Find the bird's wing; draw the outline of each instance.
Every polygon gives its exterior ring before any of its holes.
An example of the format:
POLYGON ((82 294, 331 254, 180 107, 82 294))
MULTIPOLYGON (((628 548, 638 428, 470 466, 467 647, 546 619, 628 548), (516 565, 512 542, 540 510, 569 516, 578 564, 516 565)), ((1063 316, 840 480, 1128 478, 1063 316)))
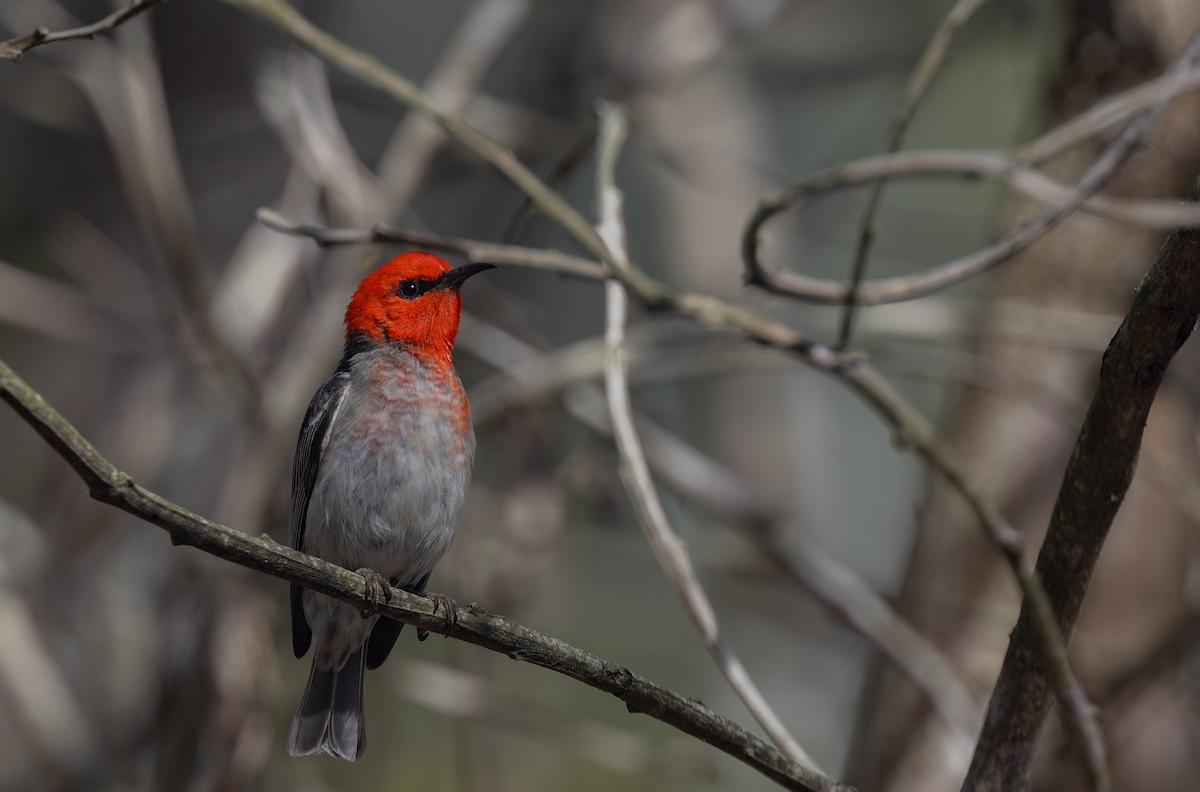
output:
MULTIPOLYGON (((293 469, 292 484, 293 498, 290 543, 293 548, 305 551, 304 538, 308 509, 323 453, 327 444, 334 419, 345 399, 350 379, 349 371, 340 368, 318 390, 310 403, 299 435, 293 469)), ((311 642, 312 634, 303 612, 302 587, 292 583, 290 594, 294 654, 299 658, 306 653, 311 642)))
MULTIPOLYGON (((382 616, 376 623, 370 634, 367 645, 366 666, 370 671, 380 667, 390 653, 403 627, 403 623, 382 616)), ((431 573, 427 573, 416 583, 403 589, 415 594, 424 594, 431 573)), ((399 580, 391 580, 391 585, 399 585, 399 580)))

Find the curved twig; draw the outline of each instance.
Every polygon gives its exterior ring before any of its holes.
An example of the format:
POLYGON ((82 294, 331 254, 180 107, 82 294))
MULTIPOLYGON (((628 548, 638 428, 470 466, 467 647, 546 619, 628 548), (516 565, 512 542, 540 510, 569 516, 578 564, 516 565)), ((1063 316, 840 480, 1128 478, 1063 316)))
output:
MULTIPOLYGON (((815 342, 790 327, 744 307, 714 297, 693 293, 672 293, 661 287, 650 306, 685 317, 701 327, 739 330, 747 339, 792 355, 801 362, 842 383, 872 409, 893 434, 895 446, 920 458, 961 496, 993 546, 1000 552, 1024 596, 1031 604, 1032 620, 1043 656, 1056 683, 1054 689, 1067 720, 1080 724, 1072 734, 1095 728, 1095 714, 1069 662, 1065 642, 1058 631, 1045 589, 1030 563, 1025 558, 1020 534, 981 492, 938 440, 931 424, 878 373, 862 359, 815 342)), ((495 245, 513 256, 514 262, 523 247, 495 245)), ((465 249, 476 243, 459 240, 455 249, 465 249)), ((628 280, 623 282, 636 296, 641 296, 628 280)), ((338 237, 337 228, 324 238, 338 237)))
MULTIPOLYGON (((174 544, 190 546, 223 559, 303 586, 356 605, 371 600, 362 576, 272 541, 268 536, 251 536, 194 514, 135 483, 129 475, 116 468, 32 388, 0 360, 0 396, 78 473, 94 498, 167 530, 174 544)), ((788 759, 777 749, 696 701, 685 698, 615 664, 471 604, 459 609, 458 620, 448 636, 560 673, 620 698, 632 712, 646 714, 716 747, 790 789, 805 792, 836 792, 844 786, 788 759)), ((446 631, 445 615, 438 613, 429 599, 393 588, 379 611, 389 617, 436 633, 446 631)))
MULTIPOLYGON (((1041 213, 1027 220, 982 249, 913 275, 864 281, 857 286, 854 303, 861 306, 905 301, 930 294, 977 275, 1011 258, 1026 248, 1086 203, 1087 198, 1107 181, 1121 164, 1141 145, 1144 135, 1154 122, 1154 112, 1148 111, 1131 124, 1088 168, 1072 187, 1069 193, 1041 213)), ((835 303, 845 303, 851 293, 848 286, 775 271, 763 265, 759 254, 761 232, 767 221, 796 206, 804 199, 831 186, 845 186, 845 182, 827 177, 824 183, 809 180, 790 189, 765 196, 749 220, 743 235, 743 259, 747 284, 806 301, 829 302, 829 296, 836 295, 835 303)), ((1004 172, 997 161, 988 170, 1004 172)))
MULTIPOLYGON (((890 121, 883 149, 886 155, 900 150, 908 125, 915 111, 943 64, 951 46, 961 30, 985 0, 958 0, 939 25, 909 80, 902 99, 890 121)), ((881 178, 873 182, 861 223, 858 243, 855 252, 839 325, 837 347, 842 349, 849 341, 852 331, 859 287, 866 273, 869 254, 876 234, 876 219, 886 180, 881 178)))
MULTIPOLYGON (((1080 116, 1091 118, 1090 126, 1059 128, 1011 154, 984 152, 964 153, 962 175, 1001 174, 1075 144, 1082 128, 1096 134, 1115 118, 1123 120, 1134 106, 1139 114, 1081 175, 1066 194, 1058 196, 1043 213, 1029 219, 980 250, 913 275, 860 282, 854 292, 853 301, 857 306, 897 302, 924 296, 981 273, 1009 259, 1036 241, 1077 209, 1087 208, 1088 200, 1142 144, 1171 101, 1183 90, 1200 86, 1200 74, 1191 68, 1200 54, 1200 34, 1196 34, 1154 90, 1138 91, 1134 101, 1119 102, 1120 113, 1107 112, 1080 116), (1049 138, 1052 145, 1039 144, 1049 138)), ((846 304, 850 297, 850 286, 772 270, 764 265, 759 254, 761 231, 766 222, 815 194, 848 185, 838 169, 830 169, 788 189, 765 195, 748 221, 743 235, 742 249, 746 283, 808 302, 846 304)), ((1041 181, 1026 174, 1019 187, 1041 181)), ((879 179, 889 175, 885 170, 872 178, 879 179)))
MULTIPOLYGON (((794 761, 815 768, 816 764, 783 723, 750 676, 747 669, 722 636, 716 613, 698 578, 687 546, 670 524, 652 479, 634 420, 628 382, 626 331, 628 300, 625 286, 615 278, 605 282, 605 344, 604 365, 606 393, 612 430, 620 461, 620 476, 660 566, 702 636, 706 646, 729 683, 774 743, 794 761)), ((598 106, 599 119, 596 191, 599 220, 596 230, 615 260, 628 269, 623 213, 623 195, 615 183, 615 166, 629 126, 620 107, 602 101, 598 106)))
POLYGON ((1066 645, 1057 629, 1041 580, 1022 557, 1020 535, 970 481, 965 471, 953 462, 926 419, 865 362, 815 342, 789 326, 750 309, 708 295, 673 291, 632 265, 621 267, 584 217, 506 150, 454 115, 442 111, 412 83, 373 58, 342 43, 316 27, 281 0, 225 0, 230 4, 255 12, 341 68, 390 94, 394 99, 428 113, 456 139, 502 173, 591 254, 600 260, 649 309, 673 311, 704 327, 735 328, 753 340, 795 355, 798 360, 846 385, 873 410, 895 435, 896 444, 920 457, 964 499, 990 540, 1000 549, 1032 610, 1036 632, 1056 682, 1055 690, 1067 720, 1079 724, 1079 731, 1095 727, 1095 716, 1067 660, 1066 645))

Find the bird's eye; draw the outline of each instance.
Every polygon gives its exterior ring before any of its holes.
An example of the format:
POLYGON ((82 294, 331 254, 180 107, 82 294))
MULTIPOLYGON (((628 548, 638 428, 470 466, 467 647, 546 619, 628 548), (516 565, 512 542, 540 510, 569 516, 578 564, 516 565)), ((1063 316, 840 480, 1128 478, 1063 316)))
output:
POLYGON ((407 298, 415 298, 420 292, 420 284, 415 280, 411 279, 407 279, 400 282, 397 290, 400 295, 407 298))

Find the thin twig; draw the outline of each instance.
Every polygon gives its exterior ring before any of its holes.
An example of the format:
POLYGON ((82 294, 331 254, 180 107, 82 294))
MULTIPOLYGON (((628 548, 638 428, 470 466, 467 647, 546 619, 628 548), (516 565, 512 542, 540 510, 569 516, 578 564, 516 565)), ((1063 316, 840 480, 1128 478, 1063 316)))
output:
POLYGON ((430 233, 397 228, 386 224, 377 224, 370 230, 339 228, 291 222, 276 210, 264 207, 257 210, 257 218, 263 225, 286 234, 312 239, 322 246, 374 243, 403 243, 440 251, 461 254, 474 261, 527 266, 564 275, 593 280, 605 278, 608 270, 596 261, 548 249, 540 249, 457 238, 449 238, 430 233))
MULTIPOLYGON (((624 285, 617 279, 606 280, 605 380, 610 419, 620 462, 620 476, 660 566, 702 635, 704 642, 728 681, 775 744, 794 761, 815 768, 816 764, 794 738, 754 683, 744 665, 722 637, 715 611, 696 574, 687 546, 670 525, 654 485, 634 422, 628 383, 625 335, 628 300, 624 285)), ((628 129, 623 111, 617 106, 603 101, 597 106, 600 120, 597 147, 597 201, 599 220, 596 230, 616 260, 628 267, 621 193, 615 182, 615 166, 628 129)))
MULTIPOLYGON (((292 549, 263 536, 254 537, 198 516, 135 483, 129 475, 116 468, 32 388, 0 360, 0 396, 77 472, 94 498, 167 530, 174 544, 190 546, 233 563, 298 584, 358 606, 371 598, 362 576, 292 549)), ((733 756, 788 789, 810 792, 834 792, 843 788, 834 781, 792 761, 764 741, 701 704, 682 697, 622 667, 471 604, 461 608, 449 636, 560 673, 620 698, 632 712, 648 714, 733 756)), ((429 599, 393 588, 379 612, 387 617, 435 632, 445 632, 446 620, 429 599)))
POLYGON ((130 19, 158 4, 164 0, 134 0, 130 5, 111 14, 95 23, 62 31, 52 31, 44 27, 39 27, 29 34, 0 42, 0 59, 18 61, 29 50, 45 45, 63 41, 84 39, 93 40, 96 35, 110 31, 130 19))
MULTIPOLYGON (((676 735, 660 738, 608 723, 598 718, 581 714, 567 702, 548 702, 539 690, 531 688, 512 689, 498 684, 487 674, 465 670, 457 666, 409 659, 400 674, 391 674, 388 680, 392 689, 407 701, 463 724, 476 723, 506 732, 536 737, 541 743, 556 747, 566 753, 619 774, 656 776, 674 781, 711 782, 717 775, 716 758, 704 748, 676 735)), ((465 790, 494 789, 491 779, 465 786, 465 790)), ((464 790, 460 784, 453 789, 464 790)))
MULTIPOLYGON (((443 48, 437 64, 424 85, 426 95, 449 113, 463 113, 478 85, 486 76, 491 65, 528 14, 530 0, 477 0, 465 13, 453 36, 443 48)), ((409 113, 398 125, 379 160, 378 175, 385 191, 379 219, 398 219, 408 205, 434 160, 436 152, 445 137, 441 128, 422 115, 409 113)))
MULTIPOLYGON (((430 116, 448 133, 507 178, 531 200, 535 208, 554 220, 589 253, 611 267, 615 266, 611 255, 587 219, 560 194, 552 189, 510 151, 495 142, 463 120, 461 116, 446 111, 433 101, 412 82, 389 68, 379 60, 345 44, 314 25, 283 0, 224 0, 229 4, 255 14, 282 29, 325 59, 368 84, 376 87, 406 105, 430 116)), ((652 304, 666 288, 638 270, 633 270, 629 277, 642 299, 652 304)))
POLYGON ((326 59, 404 103, 430 114, 456 139, 502 173, 590 253, 610 267, 612 272, 647 308, 676 312, 701 326, 735 328, 753 340, 795 355, 800 361, 846 385, 875 412, 893 432, 896 444, 921 458, 963 498, 990 540, 1001 550, 1026 598, 1034 601, 1033 621, 1055 678, 1069 683, 1054 688, 1068 720, 1094 721, 1094 713, 1069 691, 1082 691, 1067 660, 1065 645, 1052 617, 1041 582, 1022 558, 1020 536, 974 485, 941 444, 926 419, 865 362, 814 342, 789 326, 750 309, 707 295, 673 291, 635 267, 621 267, 587 221, 571 206, 511 154, 454 115, 441 112, 417 87, 379 62, 324 33, 281 0, 225 0, 232 5, 252 11, 292 35, 326 59))
MULTIPOLYGON (((892 154, 900 149, 911 118, 942 66, 955 39, 971 17, 986 0, 958 0, 939 25, 908 82, 902 99, 890 121, 883 148, 884 154, 892 154)), ((873 183, 863 215, 858 243, 854 256, 842 312, 836 346, 842 349, 849 341, 852 333, 859 286, 865 276, 870 252, 876 233, 877 215, 886 179, 878 179, 873 183)))
MULTIPOLYGON (((950 728, 966 742, 964 754, 969 753, 977 726, 974 699, 949 661, 860 576, 794 530, 793 521, 749 481, 640 412, 634 414, 634 424, 655 480, 748 538, 769 563, 810 594, 851 629, 871 643, 886 660, 896 665, 928 698, 950 728)), ((597 435, 611 441, 613 433, 604 392, 592 382, 604 376, 604 339, 588 339, 545 354, 516 338, 508 337, 481 356, 498 371, 492 379, 474 386, 469 394, 476 426, 484 425, 517 404, 559 395, 568 414, 597 435)), ((715 347, 713 333, 683 335, 661 325, 642 325, 627 334, 625 347, 631 378, 700 376, 747 365, 764 365, 764 356, 747 355, 744 344, 722 343, 715 347), (700 355, 679 355, 683 343, 705 345, 700 355)), ((490 341, 505 335, 501 327, 481 327, 477 318, 466 325, 459 338, 478 355, 483 351, 471 339, 485 335, 490 341)))
MULTIPOLYGON (((1169 104, 1186 85, 1180 76, 1188 74, 1200 53, 1200 34, 1196 34, 1167 74, 1165 85, 1176 88, 1176 93, 1151 92, 1140 98, 1153 97, 1157 102, 1140 106, 1140 113, 1082 174, 1066 194, 1051 202, 1048 209, 1024 222, 984 248, 914 275, 866 281, 859 285, 854 301, 859 306, 907 300, 928 294, 979 274, 1011 258, 1041 237, 1075 211, 1086 206, 1088 197, 1102 186, 1125 160, 1141 146, 1169 104)), ((796 206, 815 193, 847 184, 840 171, 833 168, 786 190, 773 192, 763 197, 747 224, 742 241, 743 260, 747 282, 773 292, 808 301, 845 304, 849 289, 844 285, 776 271, 764 265, 759 252, 762 229, 766 222, 786 210, 796 206)), ((963 168, 964 174, 1001 173, 1006 167, 1015 168, 1030 154, 1019 149, 1016 155, 990 154, 994 159, 980 170, 970 164, 963 168)), ((986 157, 980 152, 967 157, 983 164, 986 157)), ((1036 180, 1025 176, 1026 184, 1036 180)))
MULTIPOLYGON (((895 447, 916 455, 960 494, 991 543, 1000 551, 1024 597, 1034 603, 1031 611, 1044 656, 1058 684, 1054 688, 1067 719, 1081 722, 1094 721, 1094 713, 1069 663, 1065 644, 1058 631, 1042 583, 1024 556, 1022 537, 977 487, 940 442, 928 421, 864 360, 817 343, 792 328, 749 309, 710 296, 693 293, 670 293, 663 286, 652 305, 660 310, 675 313, 703 327, 737 330, 750 340, 795 356, 798 360, 845 385, 870 407, 893 433, 895 447)), ((508 253, 515 264, 522 247, 496 245, 508 253)), ((477 243, 458 241, 464 250, 477 243)))
MULTIPOLYGON (((1072 187, 1070 193, 1039 214, 1027 220, 982 249, 916 274, 860 283, 855 298, 856 305, 870 305, 908 300, 935 292, 982 273, 1014 256, 1032 244, 1086 203, 1087 198, 1115 173, 1116 169, 1142 144, 1145 133, 1153 123, 1150 110, 1145 115, 1134 121, 1087 169, 1072 187)), ((765 196, 748 222, 743 237, 743 253, 747 284, 763 287, 768 291, 810 301, 818 299, 812 287, 816 284, 822 298, 836 293, 839 303, 846 300, 848 288, 840 284, 831 284, 772 270, 763 265, 759 251, 762 227, 769 219, 794 206, 813 192, 811 182, 806 182, 793 188, 765 196)))
POLYGON ((1173 67, 1158 78, 1140 83, 1124 92, 1097 102, 1092 108, 1071 118, 1032 141, 1013 150, 1014 160, 1021 164, 1032 165, 1044 162, 1118 125, 1148 108, 1165 101, 1169 102, 1183 94, 1200 89, 1200 68, 1196 68, 1191 52, 1195 43, 1194 37, 1173 67))
POLYGON ((236 402, 251 418, 260 418, 262 396, 259 379, 248 359, 231 342, 212 316, 211 272, 203 260, 192 200, 189 196, 167 108, 166 89, 147 27, 136 22, 126 27, 122 38, 80 50, 61 49, 54 52, 93 106, 113 152, 126 196, 147 241, 155 246, 165 266, 170 292, 162 298, 178 302, 167 310, 173 337, 206 368, 213 369, 236 402))
POLYGON ((80 289, 25 270, 0 259, 0 323, 18 325, 57 340, 90 346, 130 348, 133 339, 128 327, 124 327, 110 316, 80 289))

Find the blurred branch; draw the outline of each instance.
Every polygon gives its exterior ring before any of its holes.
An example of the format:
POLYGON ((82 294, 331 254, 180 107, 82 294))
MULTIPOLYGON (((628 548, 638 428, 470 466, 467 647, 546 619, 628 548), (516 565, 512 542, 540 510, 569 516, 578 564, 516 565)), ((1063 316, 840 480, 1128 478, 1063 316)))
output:
MULTIPOLYGON (((1025 557, 1022 536, 983 494, 940 442, 929 422, 860 356, 842 353, 813 341, 788 326, 748 309, 710 296, 693 293, 670 293, 660 286, 659 302, 647 304, 685 317, 702 327, 740 330, 746 338, 795 356, 803 363, 842 383, 858 395, 892 431, 895 446, 918 457, 960 494, 992 545, 1001 553, 1030 608, 1040 647, 1056 683, 1054 689, 1066 717, 1079 723, 1094 722, 1095 715, 1071 667, 1063 638, 1057 629, 1052 608, 1041 581, 1025 557)), ((523 247, 492 245, 511 254, 515 264, 523 247)), ((335 238, 341 230, 334 229, 325 239, 335 238)), ((1078 733, 1092 727, 1079 726, 1078 733)), ((458 242, 466 247, 477 243, 458 242)), ((542 258, 541 267, 550 264, 542 258)))
MULTIPOLYGON (((0 322, 22 326, 55 339, 85 345, 114 345, 113 329, 124 330, 85 293, 74 287, 28 271, 0 259, 0 322)), ((123 334, 116 346, 128 346, 131 339, 123 334)))
POLYGON ((256 85, 256 95, 263 114, 285 145, 295 162, 305 169, 313 182, 321 186, 330 205, 331 215, 342 222, 365 223, 375 219, 383 202, 384 190, 378 179, 360 160, 337 115, 323 62, 309 53, 300 50, 265 60, 256 85))
MULTIPOLYGON (((590 253, 611 268, 615 266, 612 256, 587 219, 560 194, 548 186, 513 154, 464 121, 461 116, 446 111, 430 98, 413 83, 389 68, 379 60, 347 45, 315 26, 284 0, 224 0, 229 4, 255 14, 281 28, 322 57, 368 84, 376 87, 406 105, 427 114, 448 133, 507 178, 529 198, 535 208, 554 220, 590 253)), ((636 269, 628 277, 627 283, 649 304, 658 305, 666 299, 666 288, 636 269)))
MULTIPOLYGON (((951 46, 961 30, 985 0, 958 0, 939 25, 910 78, 900 104, 893 114, 885 137, 884 154, 894 154, 901 147, 911 118, 942 66, 951 46)), ((866 273, 869 254, 876 234, 877 215, 886 179, 881 178, 874 181, 868 197, 845 297, 836 347, 842 348, 848 343, 852 332, 859 287, 866 273)))
MULTIPOLYGON (((1132 479, 1136 467, 1146 420, 1168 364, 1193 330, 1200 313, 1200 230, 1179 230, 1170 235, 1138 289, 1133 305, 1104 354, 1097 389, 1080 432, 1063 480, 1037 564, 1040 575, 1051 584, 1048 588, 1059 629, 1067 636, 1072 631, 1107 534, 1132 479)), ((1030 616, 1024 606, 989 705, 986 721, 963 791, 1013 787, 1028 777, 1041 727, 1051 704, 1046 680, 1030 632, 1030 616)), ((1089 761, 1091 787, 1104 790, 1112 785, 1103 767, 1089 761)), ((1103 760, 1102 734, 1096 732, 1081 745, 1098 760, 1103 760)), ((1200 195, 1198 180, 1187 200, 1195 202, 1200 195)))
MULTIPOLYGON (((747 223, 742 242, 746 283, 805 301, 846 304, 852 291, 854 305, 867 305, 907 300, 928 294, 977 275, 1009 259, 1035 242, 1076 210, 1088 206, 1088 200, 1144 142, 1169 104, 1187 84, 1176 78, 1196 73, 1191 69, 1200 52, 1200 34, 1196 34, 1166 76, 1176 93, 1138 95, 1155 99, 1106 148, 1065 193, 1054 188, 1052 181, 1029 170, 1019 177, 1014 175, 1028 160, 1042 155, 1037 141, 1012 153, 989 152, 940 154, 935 160, 937 172, 959 171, 965 178, 985 173, 1001 175, 1024 192, 1036 191, 1038 198, 1049 192, 1058 193, 1044 212, 1029 219, 980 250, 914 275, 865 281, 851 287, 766 268, 760 257, 760 235, 765 223, 782 212, 799 205, 814 194, 862 180, 880 179, 889 174, 885 167, 872 176, 855 175, 855 179, 847 179, 843 167, 821 172, 793 187, 765 195, 747 223), (947 157, 961 156, 958 169, 950 165, 947 157)), ((876 167, 904 160, 895 154, 845 166, 846 170, 870 162, 876 167)), ((1107 117, 1091 117, 1090 134, 1099 134, 1107 117)), ((1038 139, 1062 142, 1062 132, 1055 130, 1038 139)), ((914 170, 925 170, 930 163, 914 170)), ((920 162, 920 153, 912 161, 920 162)))
POLYGON ((785 324, 740 305, 698 293, 674 292, 639 269, 619 262, 583 216, 511 154, 459 118, 440 109, 413 84, 378 61, 319 30, 282 0, 225 0, 232 5, 251 11, 282 29, 330 61, 409 106, 425 111, 456 139, 503 174, 590 253, 600 260, 649 309, 674 311, 703 327, 735 328, 753 340, 792 354, 805 364, 843 383, 871 408, 892 431, 896 445, 913 452, 960 494, 990 541, 1004 557, 1029 606, 1039 643, 1056 683, 1055 690, 1067 719, 1081 723, 1080 731, 1095 727, 1095 715, 1090 707, 1070 665, 1063 636, 1058 632, 1044 587, 1024 555, 1022 537, 970 480, 966 471, 953 460, 927 420, 859 356, 848 355, 815 342, 785 324))
POLYGON ((605 267, 595 261, 549 249, 539 249, 479 241, 444 237, 434 234, 397 228, 386 224, 377 224, 369 230, 362 230, 293 223, 275 210, 264 207, 257 210, 257 218, 263 225, 283 233, 312 239, 322 246, 367 243, 400 243, 416 245, 429 249, 461 254, 475 261, 526 266, 593 280, 608 276, 605 267))
POLYGON ((676 781, 698 783, 715 778, 718 771, 713 755, 685 738, 658 739, 558 708, 528 689, 508 690, 481 675, 450 666, 409 659, 402 674, 393 674, 389 679, 398 693, 417 705, 446 717, 477 722, 511 732, 534 733, 541 741, 559 746, 566 752, 614 772, 630 774, 650 773, 676 781))
POLYGON ((1194 38, 1181 53, 1176 65, 1157 78, 1138 84, 1124 92, 1102 100, 1086 111, 1064 122, 1030 142, 1015 148, 1012 153, 1016 162, 1025 165, 1038 164, 1074 147, 1089 139, 1114 127, 1129 118, 1159 103, 1172 101, 1180 95, 1200 88, 1200 70, 1194 66, 1194 38))
MULTIPOLYGON (((462 113, 494 60, 529 13, 530 0, 477 0, 467 12, 451 40, 443 49, 437 65, 426 82, 425 94, 448 112, 462 113)), ((378 172, 384 193, 381 216, 385 218, 398 218, 410 202, 431 164, 444 136, 440 127, 422 115, 414 113, 404 117, 381 155, 378 172)))
MULTIPOLYGON (((748 671, 721 635, 716 614, 700 583, 686 545, 670 525, 654 485, 634 422, 629 387, 625 330, 628 302, 624 285, 614 278, 606 281, 605 383, 613 434, 620 461, 620 475, 660 566, 702 635, 704 642, 727 680, 774 743, 796 762, 816 768, 815 762, 798 743, 750 677, 748 671)), ((627 258, 622 193, 615 183, 615 169, 621 147, 628 134, 627 120, 621 107, 600 101, 597 152, 596 200, 599 218, 596 230, 621 268, 631 268, 627 258)))
MULTIPOLYGON (((196 515, 142 487, 104 458, 71 424, 5 364, 0 361, 0 396, 72 467, 88 487, 92 497, 167 530, 174 544, 189 546, 247 568, 257 570, 359 606, 372 600, 361 575, 286 547, 265 536, 254 537, 196 515)), ((568 676, 622 700, 631 712, 644 713, 722 750, 788 789, 804 792, 833 792, 843 788, 834 781, 796 763, 754 735, 695 701, 686 699, 622 667, 472 605, 459 608, 459 618, 450 636, 568 676)), ((384 616, 435 632, 444 632, 447 623, 427 598, 392 589, 387 601, 377 609, 384 616)))
MULTIPOLYGON (((854 303, 860 306, 894 303, 914 299, 975 275, 1010 258, 1050 229, 1044 224, 1056 214, 1079 197, 1077 192, 1033 169, 1017 165, 1009 154, 997 151, 965 151, 950 150, 909 152, 865 158, 818 172, 788 190, 766 195, 749 223, 742 243, 747 282, 808 303, 828 305, 845 304, 850 289, 844 282, 822 279, 766 267, 759 254, 761 229, 766 222, 785 209, 798 209, 819 195, 894 176, 948 175, 966 178, 991 177, 1053 208, 1025 223, 984 248, 915 275, 865 280, 859 284, 854 303)), ((1079 211, 1141 227, 1164 228, 1200 225, 1200 209, 1171 201, 1129 200, 1093 195, 1077 205, 1079 211)))
MULTIPOLYGON (((743 477, 644 415, 635 413, 634 420, 647 460, 656 478, 687 501, 735 528, 774 566, 870 643, 889 662, 893 663, 923 692, 956 735, 966 743, 962 753, 969 754, 978 728, 976 709, 972 695, 948 659, 854 571, 793 530, 793 521, 743 477)), ((597 435, 611 441, 613 432, 603 391, 591 382, 604 374, 604 345, 591 338, 545 354, 511 338, 502 346, 511 354, 484 356, 499 371, 492 380, 476 385, 469 394, 477 427, 518 402, 561 394, 563 406, 572 417, 597 435)), ((674 365, 686 361, 716 362, 728 368, 748 363, 745 345, 730 346, 723 362, 711 343, 684 356, 678 342, 665 349, 651 348, 663 333, 661 326, 649 340, 645 324, 639 340, 627 336, 626 353, 634 377, 642 370, 660 376, 674 365)), ((494 337, 504 331, 495 327, 474 329, 475 322, 470 322, 465 335, 494 337)))
POLYGON ((63 41, 84 39, 93 40, 96 35, 110 31, 130 19, 158 4, 164 0, 134 0, 130 5, 111 14, 95 23, 62 31, 51 31, 44 27, 39 27, 29 34, 0 42, 0 59, 19 60, 27 51, 45 45, 63 41))
POLYGON ((60 658, 56 658, 45 639, 46 626, 36 608, 13 588, 0 587, 0 632, 5 638, 0 644, 0 695, 6 715, 17 726, 21 743, 29 750, 47 760, 55 773, 81 773, 94 761, 103 740, 87 716, 83 703, 72 688, 60 658))
POLYGON ((167 96, 156 48, 148 30, 139 21, 126 26, 114 43, 105 42, 61 57, 70 73, 92 105, 112 150, 127 200, 147 241, 164 262, 170 293, 161 297, 178 304, 166 306, 164 316, 172 325, 171 340, 181 340, 184 351, 212 373, 251 420, 261 419, 262 395, 258 376, 242 353, 234 347, 212 315, 212 271, 204 259, 192 200, 187 186, 167 104, 167 96))

